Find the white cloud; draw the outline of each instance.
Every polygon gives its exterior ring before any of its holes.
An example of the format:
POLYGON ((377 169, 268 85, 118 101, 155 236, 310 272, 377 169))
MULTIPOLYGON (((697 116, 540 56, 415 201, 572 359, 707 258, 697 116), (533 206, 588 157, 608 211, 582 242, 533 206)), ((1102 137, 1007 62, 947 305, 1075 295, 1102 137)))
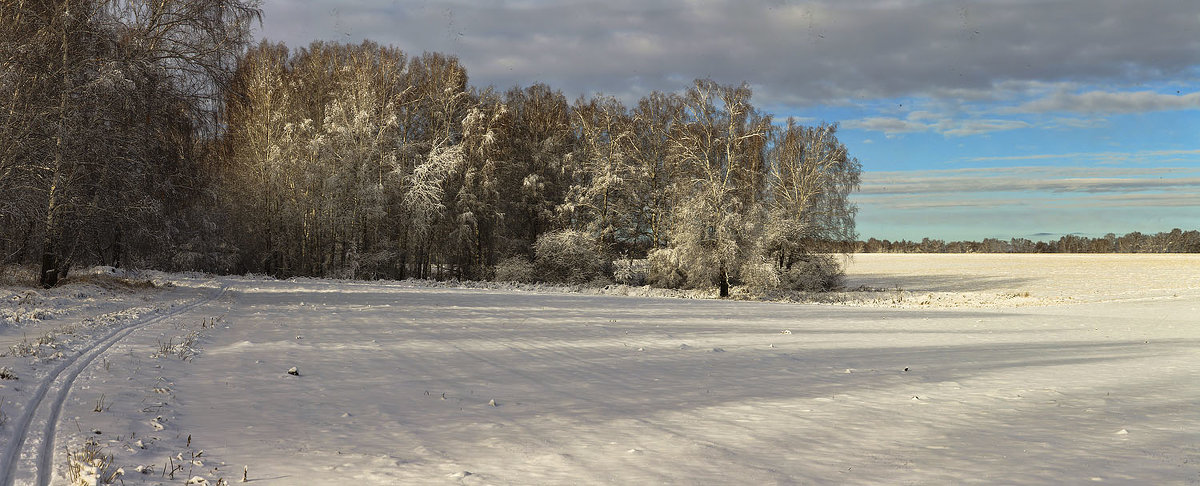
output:
POLYGON ((1083 167, 1002 167, 996 168, 878 172, 864 172, 860 195, 868 198, 877 195, 917 195, 922 196, 956 194, 972 200, 984 193, 1103 193, 1126 194, 1149 192, 1177 192, 1181 194, 1200 193, 1200 170, 1180 168, 1105 168, 1083 167))
POLYGON ((1200 92, 1184 94, 1166 94, 1150 91, 1117 92, 1097 91, 1091 91, 1077 94, 1073 93, 1059 92, 1020 105, 1010 110, 1015 113, 1077 113, 1095 115, 1137 113, 1178 110, 1193 110, 1200 109, 1200 92))
POLYGON ((985 134, 993 132, 1033 127, 1031 123, 1019 120, 969 118, 965 119, 957 119, 923 110, 909 112, 905 118, 887 117, 871 117, 843 122, 844 128, 882 132, 889 138, 900 134, 926 132, 938 133, 948 137, 960 137, 985 134))
MULTIPOLYGON (((1185 149, 1181 150, 1152 150, 1129 152, 1082 152, 1055 154, 1029 154, 1023 155, 975 157, 965 160, 969 162, 991 162, 1041 160, 1053 160, 1061 162, 1090 163, 1104 163, 1111 164, 1115 163, 1134 164, 1160 163, 1170 161, 1182 161, 1200 163, 1200 149, 1185 149)), ((1143 171, 1148 169, 1139 168, 1134 170, 1143 171)), ((1118 170, 1130 170, 1128 169, 1114 169, 1118 170)))
POLYGON ((966 136, 984 134, 992 132, 1028 128, 1034 125, 1027 122, 1018 120, 976 119, 977 120, 948 121, 943 124, 939 122, 939 126, 946 128, 940 132, 948 136, 966 136))
POLYGON ((857 129, 882 132, 889 137, 897 134, 928 131, 932 129, 932 126, 924 123, 897 118, 885 117, 869 117, 864 119, 854 120, 849 120, 842 123, 843 127, 849 129, 857 129))

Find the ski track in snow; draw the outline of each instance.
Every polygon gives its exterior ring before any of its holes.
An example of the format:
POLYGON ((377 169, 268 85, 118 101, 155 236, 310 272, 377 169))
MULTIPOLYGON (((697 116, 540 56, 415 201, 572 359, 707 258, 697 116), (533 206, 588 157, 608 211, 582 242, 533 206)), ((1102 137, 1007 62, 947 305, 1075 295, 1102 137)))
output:
POLYGON ((209 295, 186 304, 177 306, 163 313, 136 319, 118 326, 86 348, 63 358, 48 376, 42 379, 33 397, 16 423, 12 441, 3 452, 0 468, 4 475, 0 479, 0 485, 7 486, 13 485, 17 479, 18 464, 31 462, 35 465, 36 485, 48 486, 53 478, 54 441, 59 418, 63 407, 78 376, 97 358, 118 342, 138 330, 181 314, 218 298, 225 292, 226 287, 221 287, 209 295), (40 424, 45 423, 39 430, 36 424, 40 424))

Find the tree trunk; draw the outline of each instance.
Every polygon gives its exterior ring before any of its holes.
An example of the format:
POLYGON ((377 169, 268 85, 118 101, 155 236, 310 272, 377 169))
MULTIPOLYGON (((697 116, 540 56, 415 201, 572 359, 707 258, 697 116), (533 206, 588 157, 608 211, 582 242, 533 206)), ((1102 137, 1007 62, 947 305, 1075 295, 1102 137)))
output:
POLYGON ((730 296, 729 281, 728 274, 723 265, 720 272, 719 293, 719 298, 726 298, 730 296))
POLYGON ((113 245, 113 257, 111 265, 116 268, 120 268, 122 265, 124 257, 124 247, 122 243, 122 232, 118 229, 115 235, 115 239, 113 245))
POLYGON ((63 86, 61 87, 59 111, 58 115, 59 121, 53 152, 53 163, 50 186, 47 201, 42 253, 42 264, 39 281, 41 286, 48 289, 56 285, 59 279, 58 270, 58 252, 59 240, 57 214, 60 210, 59 193, 61 191, 65 136, 68 121, 67 110, 71 88, 71 80, 69 59, 68 26, 62 25, 61 52, 63 86))
POLYGON ((53 287, 58 284, 57 262, 57 258, 53 251, 44 251, 42 257, 42 262, 39 283, 42 287, 48 289, 53 287))

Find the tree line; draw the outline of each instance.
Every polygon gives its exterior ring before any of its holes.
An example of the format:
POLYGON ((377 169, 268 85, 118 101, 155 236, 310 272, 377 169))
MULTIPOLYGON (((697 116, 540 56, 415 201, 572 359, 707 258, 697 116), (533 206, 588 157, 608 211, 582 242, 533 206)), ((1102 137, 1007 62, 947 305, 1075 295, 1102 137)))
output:
POLYGON ((675 93, 651 92, 629 107, 614 97, 597 95, 570 100, 546 84, 500 90, 470 86, 466 70, 455 57, 434 53, 415 55, 367 41, 357 45, 317 42, 297 50, 269 41, 248 48, 248 26, 260 14, 248 2, 233 0, 97 1, 5 2, 0 47, 0 86, 8 104, 0 112, 0 191, 15 195, 0 201, 0 254, 6 263, 41 263, 43 284, 50 285, 73 264, 134 264, 161 268, 297 276, 483 279, 519 275, 526 279, 577 281, 614 276, 614 261, 646 260, 645 282, 668 287, 719 287, 723 296, 733 284, 791 288, 832 286, 840 269, 826 254, 834 241, 853 241, 855 206, 846 198, 858 187, 861 166, 837 139, 837 125, 803 126, 790 119, 779 122, 753 105, 751 88, 702 79, 675 93))
POLYGON ((1120 236, 1110 233, 1100 237, 1090 237, 1079 235, 1063 235, 1057 240, 1035 242, 1026 238, 1014 238, 1007 240, 988 238, 981 241, 953 241, 925 238, 918 242, 903 240, 894 241, 871 238, 867 240, 839 244, 839 249, 846 252, 871 253, 1200 253, 1200 231, 1194 230, 1184 231, 1176 227, 1170 231, 1151 234, 1133 232, 1120 236))

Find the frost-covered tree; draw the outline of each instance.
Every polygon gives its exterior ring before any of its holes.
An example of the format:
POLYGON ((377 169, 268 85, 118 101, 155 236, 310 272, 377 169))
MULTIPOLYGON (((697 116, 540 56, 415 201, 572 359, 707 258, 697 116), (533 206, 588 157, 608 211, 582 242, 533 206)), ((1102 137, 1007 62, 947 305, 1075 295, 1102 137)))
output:
POLYGON ((286 197, 282 147, 289 101, 289 93, 284 82, 288 75, 288 49, 283 45, 264 42, 241 58, 229 95, 225 114, 229 129, 226 140, 228 147, 224 170, 225 177, 223 195, 230 201, 238 226, 234 229, 245 260, 242 264, 244 268, 273 273, 286 272, 286 262, 281 250, 286 240, 283 212, 286 197))
POLYGON ((759 114, 750 103, 751 91, 748 86, 722 86, 710 80, 698 80, 684 96, 682 117, 672 125, 669 154, 676 168, 673 179, 673 190, 676 204, 670 234, 670 243, 684 259, 684 270, 691 286, 718 285, 721 297, 728 296, 731 281, 736 279, 742 266, 759 253, 757 246, 763 216, 759 202, 765 177, 764 149, 771 131, 770 117, 759 114))
MULTIPOLYGON (((112 247, 135 246, 155 235, 158 245, 178 238, 176 226, 148 227, 177 217, 177 202, 188 197, 180 186, 193 184, 196 140, 211 136, 216 128, 211 118, 233 60, 249 34, 249 24, 259 13, 250 3, 236 0, 124 0, 60 0, 0 2, 0 73, 9 101, 3 123, 16 146, 0 154, 1 185, 20 193, 21 209, 8 210, 3 217, 17 220, 15 225, 40 238, 41 284, 51 287, 75 258, 97 260, 105 253, 122 254, 112 247)), ((29 235, 20 246, 28 246, 29 235)))
MULTIPOLYGON (((445 257, 446 253, 439 251, 443 229, 448 215, 447 187, 454 174, 464 169, 465 159, 462 145, 440 145, 434 147, 425 159, 415 167, 406 178, 401 203, 409 215, 405 236, 408 243, 405 248, 414 252, 417 265, 417 276, 425 277, 429 275, 429 265, 433 257, 445 257)), ((406 258, 402 264, 408 263, 406 258)))
POLYGON ((654 249, 667 247, 673 205, 670 188, 674 177, 675 161, 668 156, 671 146, 671 133, 675 122, 683 119, 682 114, 683 106, 681 97, 655 91, 640 100, 630 113, 630 126, 631 136, 625 139, 632 169, 633 178, 626 181, 627 193, 631 198, 628 217, 631 225, 625 229, 631 233, 631 252, 639 257, 654 249))
POLYGON ((633 134, 627 110, 617 99, 610 97, 597 97, 587 101, 580 99, 572 110, 578 143, 570 159, 572 182, 560 211, 568 226, 589 233, 597 242, 597 249, 603 254, 609 254, 619 244, 627 248, 638 235, 632 219, 637 215, 636 201, 632 193, 634 180, 638 175, 629 154, 633 134))
POLYGON ((531 255, 533 243, 540 234, 558 228, 556 208, 563 202, 569 186, 567 175, 570 162, 567 155, 573 151, 575 141, 569 104, 563 94, 543 84, 536 84, 527 88, 513 88, 504 95, 504 103, 511 119, 503 141, 509 148, 508 163, 501 167, 497 174, 505 197, 501 211, 504 215, 504 224, 500 242, 503 255, 531 255))
POLYGON ((342 255, 338 255, 342 274, 348 276, 379 276, 394 259, 394 242, 385 236, 385 225, 390 225, 387 198, 389 186, 395 184, 391 177, 397 167, 399 147, 398 96, 404 90, 400 83, 400 75, 405 59, 403 54, 393 48, 382 48, 371 42, 347 50, 340 69, 335 74, 336 82, 331 100, 326 104, 322 129, 324 135, 325 163, 329 165, 331 181, 338 195, 338 233, 342 239, 342 255))
POLYGON ((464 159, 462 143, 463 121, 475 101, 468 90, 467 73, 455 57, 428 53, 413 59, 405 73, 405 87, 400 104, 401 128, 400 162, 395 171, 402 181, 402 195, 398 212, 407 224, 401 224, 398 237, 401 245, 400 266, 401 276, 413 275, 424 278, 431 276, 432 264, 438 260, 445 261, 450 255, 441 244, 451 231, 449 208, 457 207, 449 197, 456 192, 449 186, 456 181, 454 174, 463 167, 464 159))
POLYGON ((502 203, 506 194, 503 188, 502 172, 512 159, 512 148, 508 141, 513 125, 512 113, 498 97, 488 91, 479 95, 480 100, 476 106, 471 108, 462 122, 462 164, 452 173, 451 190, 447 192, 449 211, 446 219, 447 229, 442 245, 449 263, 453 264, 455 276, 478 278, 486 275, 488 269, 498 261, 497 245, 504 218, 502 203))
POLYGON ((859 187, 861 164, 847 153, 846 147, 836 138, 837 124, 824 124, 813 127, 800 126, 791 118, 778 134, 767 156, 770 168, 766 208, 768 216, 764 241, 764 250, 783 274, 790 273, 797 264, 810 268, 813 261, 828 267, 830 263, 821 254, 830 252, 829 242, 851 241, 856 238, 854 228, 855 205, 849 201, 848 195, 859 187))

